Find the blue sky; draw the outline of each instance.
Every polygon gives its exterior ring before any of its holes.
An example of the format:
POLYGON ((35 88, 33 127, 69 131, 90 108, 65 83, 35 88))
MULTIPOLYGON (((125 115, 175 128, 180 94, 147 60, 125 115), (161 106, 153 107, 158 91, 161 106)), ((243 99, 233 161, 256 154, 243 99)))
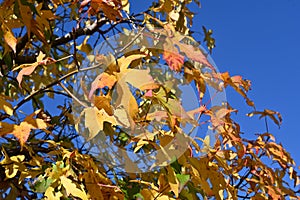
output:
MULTIPOLYGON (((300 101, 300 91, 299 87, 300 65, 299 61, 300 55, 300 0, 244 0, 246 1, 234 0, 227 1, 221 0, 201 0, 202 9, 192 9, 196 14, 192 30, 197 32, 196 36, 198 40, 204 37, 202 29, 203 24, 208 29, 212 29, 216 42, 216 47, 211 55, 218 68, 222 72, 228 71, 232 75, 240 75, 252 81, 252 89, 249 93, 250 98, 254 100, 257 110, 270 109, 278 111, 283 115, 283 123, 280 129, 268 119, 269 131, 276 137, 276 141, 282 143, 295 160, 297 165, 300 166, 300 157, 298 143, 300 143, 300 135, 298 129, 300 109, 298 105, 300 101)), ((257 116, 250 119, 244 115, 252 110, 239 95, 231 91, 227 91, 227 99, 231 105, 240 110, 236 120, 241 123, 242 131, 249 134, 262 133, 266 131, 264 120, 259 120, 257 116)), ((152 1, 136 0, 130 9, 135 12, 142 10, 148 6, 152 1)))
MULTIPOLYGON (((281 142, 292 155, 299 167, 300 162, 299 147, 300 139, 298 126, 300 122, 299 116, 300 110, 299 106, 300 94, 299 84, 300 66, 299 60, 300 54, 300 21, 300 1, 294 0, 276 0, 278 1, 266 0, 243 1, 235 0, 226 1, 218 0, 202 0, 202 9, 195 11, 198 12, 195 20, 193 30, 201 32, 203 24, 214 31, 213 35, 216 39, 216 43, 217 47, 213 50, 212 56, 220 71, 229 71, 231 75, 240 75, 252 81, 252 90, 249 94, 256 104, 257 111, 265 108, 272 109, 280 112, 283 117, 283 123, 280 129, 269 120, 270 132, 274 134, 277 142, 281 142)), ((250 120, 245 117, 240 118, 242 127, 242 131, 249 133, 257 133, 265 131, 263 120, 253 119, 250 120)), ((232 105, 240 110, 239 115, 243 116, 252 109, 247 107, 242 98, 229 91, 227 94, 227 99, 232 105)))

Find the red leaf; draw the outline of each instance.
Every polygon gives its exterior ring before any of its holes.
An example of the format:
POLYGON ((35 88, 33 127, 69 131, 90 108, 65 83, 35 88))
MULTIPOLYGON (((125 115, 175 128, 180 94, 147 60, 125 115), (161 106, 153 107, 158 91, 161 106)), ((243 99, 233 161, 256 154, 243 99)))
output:
POLYGON ((180 71, 183 65, 184 61, 184 56, 183 56, 178 53, 166 51, 164 51, 163 56, 164 59, 167 63, 171 70, 178 71, 180 71))

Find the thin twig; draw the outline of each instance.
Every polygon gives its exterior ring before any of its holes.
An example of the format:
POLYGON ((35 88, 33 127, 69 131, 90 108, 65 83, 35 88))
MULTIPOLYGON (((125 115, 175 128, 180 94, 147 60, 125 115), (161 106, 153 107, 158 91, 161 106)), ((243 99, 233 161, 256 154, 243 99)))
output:
POLYGON ((68 93, 68 95, 72 97, 72 99, 73 99, 78 103, 84 107, 87 108, 88 106, 77 98, 77 97, 68 90, 63 84, 64 83, 59 82, 58 84, 68 93))

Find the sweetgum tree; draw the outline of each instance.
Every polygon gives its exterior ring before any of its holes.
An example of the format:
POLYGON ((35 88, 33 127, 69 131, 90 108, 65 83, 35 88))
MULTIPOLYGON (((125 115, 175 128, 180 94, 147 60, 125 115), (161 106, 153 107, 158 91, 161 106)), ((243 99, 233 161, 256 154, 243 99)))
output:
POLYGON ((247 139, 241 135, 243 126, 231 118, 237 112, 226 99, 224 94, 227 87, 231 87, 245 99, 245 104, 249 109, 248 116, 258 115, 262 118, 273 120, 279 127, 282 119, 279 113, 270 109, 258 110, 247 95, 251 82, 239 76, 232 76, 227 72, 218 72, 204 49, 212 50, 216 44, 211 31, 203 27, 203 39, 193 36, 193 22, 194 14, 191 10, 199 9, 200 1, 181 0, 155 1, 145 10, 139 10, 142 6, 137 2, 125 0, 88 0, 80 1, 58 0, 3 0, 0 5, 0 60, 1 66, 0 125, 1 147, 0 170, 0 184, 1 198, 6 199, 186 199, 272 199, 299 198, 299 178, 294 161, 281 144, 276 143, 273 135, 264 129, 260 134, 247 133, 247 139), (188 89, 192 91, 186 99, 184 94, 188 89), (202 48, 197 40, 203 41, 202 48))

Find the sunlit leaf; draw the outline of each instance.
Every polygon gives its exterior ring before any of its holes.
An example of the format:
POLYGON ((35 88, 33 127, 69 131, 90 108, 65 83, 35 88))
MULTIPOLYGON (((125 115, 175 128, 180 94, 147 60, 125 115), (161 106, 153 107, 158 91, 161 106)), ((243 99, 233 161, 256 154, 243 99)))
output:
POLYGON ((39 64, 43 59, 45 55, 45 54, 42 53, 44 52, 40 52, 37 58, 37 61, 35 63, 29 64, 23 64, 13 70, 21 69, 22 70, 18 73, 17 80, 18 82, 20 87, 21 87, 21 83, 24 75, 31 75, 39 64))
POLYGON ((75 197, 77 197, 83 200, 88 200, 87 194, 86 194, 84 190, 78 188, 74 182, 71 181, 73 180, 66 178, 68 177, 62 176, 61 175, 60 179, 63 186, 66 190, 67 194, 70 195, 70 194, 75 197))
POLYGON ((5 42, 9 45, 14 52, 16 52, 17 39, 15 37, 12 31, 3 23, 1 27, 4 33, 4 38, 5 42))
POLYGON ((101 131, 103 131, 104 126, 104 122, 108 122, 112 124, 112 125, 116 125, 117 124, 116 120, 113 116, 109 116, 104 109, 98 110, 98 108, 94 107, 87 107, 89 108, 85 108, 83 111, 85 118, 85 127, 88 128, 89 132, 89 135, 88 140, 92 139, 93 138, 101 131))
POLYGON ((6 112, 7 114, 11 116, 12 114, 13 116, 13 109, 12 105, 7 101, 10 99, 4 96, 0 95, 0 109, 6 112))

